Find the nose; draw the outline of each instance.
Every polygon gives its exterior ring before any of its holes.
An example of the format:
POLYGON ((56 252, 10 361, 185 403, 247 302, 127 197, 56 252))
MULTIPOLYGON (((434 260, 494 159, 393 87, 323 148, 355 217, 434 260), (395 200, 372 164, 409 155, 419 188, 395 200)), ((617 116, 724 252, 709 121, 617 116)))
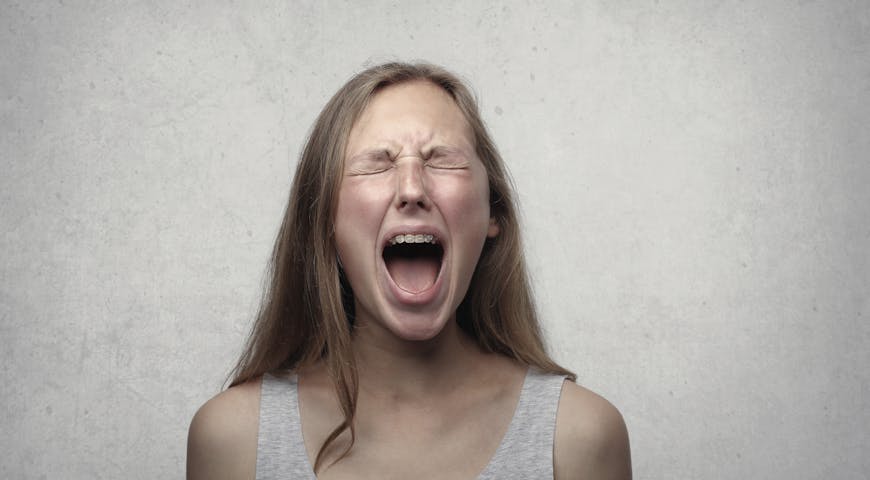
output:
POLYGON ((396 204, 399 209, 404 210, 428 209, 430 205, 430 201, 427 194, 426 185, 423 173, 423 159, 416 156, 405 156, 396 160, 397 181, 396 198, 396 204))

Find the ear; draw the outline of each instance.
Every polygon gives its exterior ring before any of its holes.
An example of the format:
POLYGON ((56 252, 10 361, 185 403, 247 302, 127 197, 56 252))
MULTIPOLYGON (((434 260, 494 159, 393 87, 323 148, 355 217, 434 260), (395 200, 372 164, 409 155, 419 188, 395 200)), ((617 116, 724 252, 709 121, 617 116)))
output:
POLYGON ((490 217, 488 229, 487 234, 487 238, 493 238, 497 236, 500 232, 500 227, 497 221, 494 217, 490 217))

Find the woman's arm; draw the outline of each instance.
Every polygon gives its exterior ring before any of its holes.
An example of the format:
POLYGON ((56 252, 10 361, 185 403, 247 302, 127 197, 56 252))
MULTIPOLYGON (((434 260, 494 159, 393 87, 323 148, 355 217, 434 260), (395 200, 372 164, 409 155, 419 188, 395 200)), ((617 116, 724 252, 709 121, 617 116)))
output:
POLYGON ((605 399, 590 391, 567 380, 564 384, 557 415, 554 451, 554 475, 557 480, 593 479, 598 480, 631 480, 631 464, 628 434, 623 418, 617 409, 605 399))
POLYGON ((195 415, 190 425, 187 450, 187 480, 209 479, 220 480, 251 480, 255 479, 259 408, 260 381, 252 381, 245 384, 233 387, 221 393, 204 404, 195 415))

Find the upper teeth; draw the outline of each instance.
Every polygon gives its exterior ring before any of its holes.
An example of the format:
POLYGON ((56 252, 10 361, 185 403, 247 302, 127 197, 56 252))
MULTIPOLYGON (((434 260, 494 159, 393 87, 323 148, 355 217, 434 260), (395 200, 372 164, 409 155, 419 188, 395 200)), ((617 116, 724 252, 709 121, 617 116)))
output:
POLYGON ((437 243, 434 235, 428 234, 401 234, 397 235, 390 240, 390 244, 393 245, 405 243, 429 243, 433 244, 437 243))

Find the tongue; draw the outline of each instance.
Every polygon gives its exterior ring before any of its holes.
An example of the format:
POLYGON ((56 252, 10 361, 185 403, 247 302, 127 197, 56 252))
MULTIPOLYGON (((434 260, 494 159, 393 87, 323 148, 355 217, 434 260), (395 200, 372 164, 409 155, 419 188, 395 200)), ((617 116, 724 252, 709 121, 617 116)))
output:
POLYGON ((424 256, 411 258, 399 257, 390 258, 386 262, 387 268, 394 282, 403 290, 413 293, 418 293, 423 291, 432 286, 435 282, 440 266, 440 262, 435 258, 424 256))

